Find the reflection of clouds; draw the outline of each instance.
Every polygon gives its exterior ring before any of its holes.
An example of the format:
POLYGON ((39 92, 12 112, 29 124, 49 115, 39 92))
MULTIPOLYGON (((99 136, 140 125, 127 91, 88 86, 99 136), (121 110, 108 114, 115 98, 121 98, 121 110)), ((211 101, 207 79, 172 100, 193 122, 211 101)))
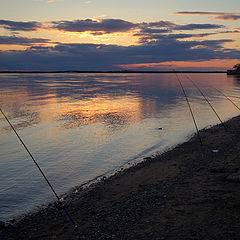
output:
MULTIPOLYGON (((36 113, 33 113, 31 114, 26 115, 25 113, 25 116, 21 116, 21 120, 18 120, 20 121, 14 124, 12 121, 12 123, 13 125, 16 130, 23 130, 23 129, 34 125, 39 123, 38 114, 36 113)), ((10 131, 8 130, 12 131, 9 127, 3 127, 0 131, 3 132, 10 131)))
MULTIPOLYGON (((21 111, 18 111, 16 114, 15 111, 13 109, 9 109, 11 110, 8 110, 7 115, 9 115, 9 119, 16 130, 22 130, 26 128, 40 123, 38 116, 38 113, 29 113, 21 111)), ((3 127, 1 128, 0 129, 0 133, 3 133, 8 132, 13 130, 5 123, 3 127)), ((5 119, 1 120, 4 121, 5 121, 5 119)))
POLYGON ((89 74, 81 75, 61 74, 21 75, 16 75, 0 76, 1 81, 0 84, 1 91, 0 100, 4 103, 4 109, 6 109, 6 113, 17 129, 22 129, 36 124, 45 123, 58 122, 59 130, 67 128, 74 128, 95 123, 101 123, 105 132, 108 128, 118 129, 133 121, 137 121, 142 118, 142 114, 154 111, 159 107, 154 98, 161 98, 161 104, 174 102, 174 98, 169 98, 169 96, 176 96, 176 91, 175 80, 169 82, 169 75, 166 79, 162 76, 163 81, 159 82, 159 75, 123 75, 109 75, 89 74))
MULTIPOLYGON (((26 102, 28 102, 30 98, 26 90, 27 89, 22 88, 21 92, 21 94, 17 88, 1 88, 1 92, 0 97, 1 106, 3 110, 13 125, 15 129, 20 130, 21 130, 27 127, 32 126, 39 123, 38 114, 37 112, 30 108, 26 105, 26 102)), ((7 124, 5 124, 1 129, 0 127, 0 132, 6 132, 10 130, 7 124)), ((5 121, 5 119, 2 120, 5 121)))
POLYGON ((114 124, 114 128, 122 126, 126 126, 127 122, 131 120, 130 116, 126 114, 122 115, 116 112, 102 113, 98 113, 94 114, 91 116, 85 116, 84 113, 80 112, 77 112, 73 113, 68 113, 68 114, 61 117, 64 121, 64 127, 67 128, 73 128, 78 127, 84 125, 92 124, 97 122, 101 122, 110 127, 114 124))
POLYGON ((20 123, 15 124, 15 128, 23 130, 21 129, 23 129, 27 127, 29 127, 39 123, 38 113, 30 113, 32 114, 28 114, 25 118, 25 121, 23 118, 20 123))
MULTIPOLYGON (((36 124, 56 122, 59 127, 58 131, 65 129, 74 128, 95 123, 101 123, 103 128, 103 135, 107 128, 118 129, 133 121, 137 121, 141 116, 142 101, 140 101, 140 93, 135 88, 139 88, 138 84, 133 82, 129 84, 129 80, 124 80, 119 76, 91 76, 83 76, 59 75, 35 76, 22 75, 18 79, 13 74, 13 78, 9 77, 10 86, 4 81, 0 83, 1 91, 0 101, 9 103, 4 107, 7 115, 12 122, 15 128, 19 130, 36 124), (131 90, 128 89, 131 85, 131 90)), ((1 131, 5 131, 9 128, 5 128, 1 131)))
MULTIPOLYGON (((174 74, 170 75, 147 74, 125 75, 111 74, 107 75, 91 74, 80 75, 76 74, 61 74, 21 75, 16 75, 0 76, 0 86, 1 90, 0 99, 4 104, 4 110, 17 129, 21 129, 38 124, 49 123, 55 123, 58 128, 57 132, 66 129, 75 128, 91 124, 100 123, 103 135, 108 131, 114 131, 127 125, 148 116, 158 116, 159 112, 164 113, 173 107, 179 99, 180 90, 179 85, 174 74)), ((219 74, 215 76, 211 75, 211 81, 204 82, 203 85, 210 86, 216 82, 220 85, 219 78, 219 74)), ((192 88, 192 83, 186 79, 183 81, 185 88, 192 88)), ((202 75, 194 75, 195 80, 201 85, 202 75)), ((207 93, 211 95, 211 88, 208 87, 207 93)), ((198 93, 194 93, 195 98, 198 93)))
MULTIPOLYGON (((35 108, 36 102, 32 102, 32 97, 29 93, 27 88, 23 86, 19 87, 14 86, 13 88, 9 87, 3 87, 1 83, 0 87, 1 89, 0 99, 1 105, 3 110, 13 125, 16 130, 23 130, 23 129, 40 123, 39 113, 37 109, 35 108)), ((11 130, 7 124, 5 123, 5 119, 2 119, 4 127, 0 128, 0 132, 7 132, 11 130)))
POLYGON ((107 99, 102 97, 98 97, 81 102, 79 106, 74 106, 68 105, 68 107, 62 109, 62 112, 59 117, 59 120, 64 121, 63 125, 65 129, 66 128, 73 128, 95 123, 100 122, 105 126, 109 128, 110 127, 114 127, 114 129, 124 126, 126 126, 128 122, 136 121, 141 118, 141 104, 137 101, 135 97, 124 96, 126 97, 120 97, 111 99, 107 99))

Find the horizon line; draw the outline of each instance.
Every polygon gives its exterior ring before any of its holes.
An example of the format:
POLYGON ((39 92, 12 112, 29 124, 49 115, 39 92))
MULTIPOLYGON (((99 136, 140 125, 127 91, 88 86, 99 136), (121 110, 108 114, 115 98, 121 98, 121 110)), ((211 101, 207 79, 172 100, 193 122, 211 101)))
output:
POLYGON ((171 70, 129 70, 102 70, 104 71, 98 70, 67 70, 57 71, 59 70, 53 71, 41 71, 37 70, 32 71, 24 70, 7 70, 5 71, 0 71, 0 73, 42 73, 227 73, 227 71, 212 71, 188 70, 175 70, 177 71, 171 70))

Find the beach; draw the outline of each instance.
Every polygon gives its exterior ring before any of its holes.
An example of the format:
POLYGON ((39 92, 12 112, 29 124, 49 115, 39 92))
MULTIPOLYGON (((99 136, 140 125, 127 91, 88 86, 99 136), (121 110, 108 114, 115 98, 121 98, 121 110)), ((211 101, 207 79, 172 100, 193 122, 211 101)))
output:
POLYGON ((232 239, 240 239, 240 204, 239 200, 240 196, 239 186, 240 182, 240 167, 239 156, 240 148, 239 137, 240 117, 235 117, 225 123, 226 129, 220 125, 199 131, 204 146, 199 144, 199 140, 196 135, 188 141, 177 146, 173 149, 153 158, 147 158, 141 163, 119 172, 113 176, 92 185, 85 189, 78 188, 71 194, 65 197, 63 203, 67 208, 73 218, 77 223, 78 227, 74 229, 73 225, 67 218, 63 210, 56 208, 56 204, 52 203, 36 212, 26 216, 20 221, 13 221, 1 225, 0 238, 5 239, 157 239, 232 239))

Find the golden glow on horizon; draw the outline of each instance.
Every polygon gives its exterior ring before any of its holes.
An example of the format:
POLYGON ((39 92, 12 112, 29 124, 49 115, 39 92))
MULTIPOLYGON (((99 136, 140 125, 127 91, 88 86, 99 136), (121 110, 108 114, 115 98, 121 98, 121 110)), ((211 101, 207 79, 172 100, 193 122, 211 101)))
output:
POLYGON ((152 68, 166 69, 170 69, 174 70, 176 67, 177 69, 184 68, 224 68, 222 69, 232 68, 235 64, 239 62, 239 59, 214 59, 216 60, 202 61, 169 61, 158 63, 150 63, 134 64, 118 65, 121 67, 125 69, 135 69, 143 67, 152 68))
POLYGON ((32 44, 31 46, 21 45, 10 45, 0 44, 0 52, 1 50, 4 51, 9 51, 13 50, 17 51, 18 50, 22 50, 22 51, 26 50, 31 47, 37 46, 38 47, 52 47, 56 45, 57 44, 51 43, 47 43, 45 44, 32 44))
MULTIPOLYGON (((128 46, 138 44, 139 38, 139 37, 132 35, 136 32, 135 31, 131 32, 123 32, 104 34, 98 35, 94 35, 93 32, 66 32, 55 30, 48 30, 50 31, 42 30, 44 31, 39 31, 34 33, 34 37, 37 38, 41 38, 50 39, 53 43, 59 43, 57 42, 64 44, 64 43, 81 44, 102 44, 111 45, 128 46)), ((26 32, 21 35, 24 37, 32 38, 33 37, 31 32, 26 32)))
POLYGON ((0 44, 0 51, 4 51, 17 50, 25 50, 29 47, 28 46, 18 45, 14 45, 0 44))

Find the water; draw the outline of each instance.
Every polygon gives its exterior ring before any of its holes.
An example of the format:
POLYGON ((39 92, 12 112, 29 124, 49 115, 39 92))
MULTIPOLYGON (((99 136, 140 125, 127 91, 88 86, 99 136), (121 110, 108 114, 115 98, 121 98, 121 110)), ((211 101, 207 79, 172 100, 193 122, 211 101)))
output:
MULTIPOLYGON (((137 161, 153 154, 157 154, 178 143, 185 141, 195 130, 188 107, 178 82, 174 74, 28 74, 0 74, 0 100, 2 108, 18 132, 33 154, 54 187, 59 194, 65 193, 74 186, 79 185, 100 175, 113 170, 130 161, 137 161)), ((0 117, 0 220, 6 220, 18 216, 54 199, 53 195, 30 158, 2 116, 0 117)), ((222 119, 226 120, 239 114, 239 110, 217 91, 213 87, 220 89, 240 107, 240 79, 233 77, 228 77, 224 74, 193 74, 189 77, 195 81, 206 95, 222 119)), ((193 84, 182 73, 180 77, 185 88, 199 128, 203 128, 218 123, 218 120, 193 84)))

